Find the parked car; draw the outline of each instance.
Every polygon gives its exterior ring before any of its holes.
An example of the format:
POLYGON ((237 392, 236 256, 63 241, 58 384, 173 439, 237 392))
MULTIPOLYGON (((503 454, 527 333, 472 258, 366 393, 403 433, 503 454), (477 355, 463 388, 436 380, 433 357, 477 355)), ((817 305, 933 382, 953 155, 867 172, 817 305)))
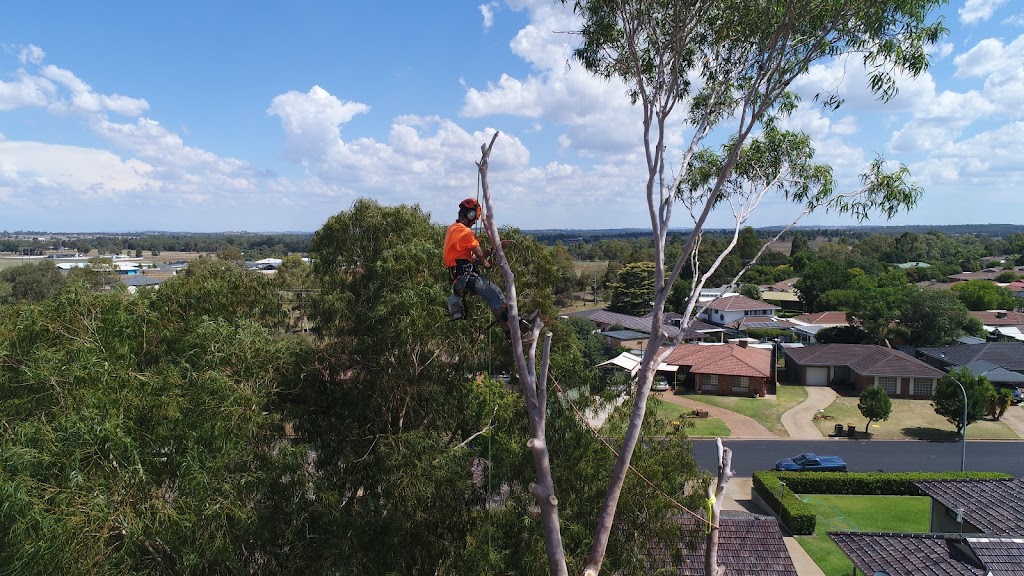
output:
POLYGON ((664 377, 659 377, 655 378, 652 384, 651 390, 655 392, 661 392, 669 390, 669 385, 667 381, 664 377))
POLYGON ((1015 387, 1012 391, 1012 395, 1011 400, 1012 404, 1016 405, 1024 402, 1024 393, 1022 393, 1021 389, 1015 387))
POLYGON ((835 456, 818 456, 812 453, 804 453, 793 457, 779 460, 773 468, 778 471, 847 471, 847 464, 841 457, 835 456))

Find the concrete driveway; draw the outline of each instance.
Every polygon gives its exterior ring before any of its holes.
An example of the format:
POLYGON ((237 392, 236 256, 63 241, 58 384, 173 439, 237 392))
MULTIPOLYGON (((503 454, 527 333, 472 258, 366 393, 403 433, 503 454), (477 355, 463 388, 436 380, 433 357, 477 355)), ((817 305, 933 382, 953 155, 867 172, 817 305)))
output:
POLYGON ((813 416, 820 410, 828 407, 837 397, 837 393, 829 387, 821 386, 806 386, 808 395, 806 400, 790 409, 781 416, 781 421, 792 439, 821 439, 825 437, 813 423, 813 416))

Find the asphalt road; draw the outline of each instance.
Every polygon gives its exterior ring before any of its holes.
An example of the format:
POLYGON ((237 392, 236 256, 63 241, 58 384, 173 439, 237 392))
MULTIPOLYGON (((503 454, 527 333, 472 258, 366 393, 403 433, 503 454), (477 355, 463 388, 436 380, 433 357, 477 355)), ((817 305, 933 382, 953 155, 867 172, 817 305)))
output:
MULTIPOLYGON (((723 439, 723 445, 731 449, 733 454, 732 467, 738 477, 750 477, 755 470, 771 469, 777 460, 804 452, 813 452, 820 455, 834 455, 842 457, 846 461, 850 472, 886 471, 891 472, 922 471, 927 472, 960 471, 962 443, 915 441, 852 440, 840 439, 816 440, 736 440, 723 439)), ((1024 478, 1024 441, 972 441, 968 439, 966 446, 966 470, 1002 472, 1024 478)), ((694 456, 699 466, 712 471, 717 471, 717 452, 714 440, 694 440, 694 456)))

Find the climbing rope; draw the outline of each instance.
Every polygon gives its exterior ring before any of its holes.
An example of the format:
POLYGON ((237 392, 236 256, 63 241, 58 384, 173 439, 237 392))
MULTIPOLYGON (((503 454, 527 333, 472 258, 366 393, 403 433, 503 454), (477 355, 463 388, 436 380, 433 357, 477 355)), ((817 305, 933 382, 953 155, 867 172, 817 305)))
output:
MULTIPOLYGON (((645 476, 630 463, 628 468, 646 484, 680 510, 687 513, 700 521, 705 523, 708 533, 714 528, 720 527, 711 523, 711 516, 715 498, 708 498, 707 518, 687 508, 662 490, 653 482, 645 476)), ((559 384, 556 378, 552 374, 550 377, 554 386, 579 419, 603 445, 618 458, 618 453, 589 423, 587 419, 575 405, 571 398, 559 384)))

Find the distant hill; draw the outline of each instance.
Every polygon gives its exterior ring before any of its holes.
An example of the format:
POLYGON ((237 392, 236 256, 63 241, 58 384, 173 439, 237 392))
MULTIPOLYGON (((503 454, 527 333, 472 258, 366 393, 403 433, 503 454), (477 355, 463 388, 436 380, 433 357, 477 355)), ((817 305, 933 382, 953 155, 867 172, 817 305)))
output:
MULTIPOLYGON (((825 236, 841 236, 864 237, 876 234, 898 235, 908 232, 919 234, 938 232, 948 236, 973 235, 988 237, 1001 237, 1014 233, 1024 233, 1024 225, 1004 224, 957 224, 955 225, 925 225, 885 226, 879 225, 826 227, 822 226, 799 226, 792 229, 790 233, 799 231, 810 237, 825 236)), ((650 230, 642 228, 623 228, 619 229, 558 229, 524 230, 523 233, 532 236, 541 242, 550 244, 557 242, 568 244, 579 242, 592 242, 604 239, 630 239, 650 236, 650 230)), ((782 227, 781 226, 755 228, 763 237, 777 233, 782 227)), ((733 230, 708 228, 704 232, 708 234, 720 233, 731 234, 733 230)), ((670 229, 670 235, 682 235, 690 233, 690 229, 670 229)))

